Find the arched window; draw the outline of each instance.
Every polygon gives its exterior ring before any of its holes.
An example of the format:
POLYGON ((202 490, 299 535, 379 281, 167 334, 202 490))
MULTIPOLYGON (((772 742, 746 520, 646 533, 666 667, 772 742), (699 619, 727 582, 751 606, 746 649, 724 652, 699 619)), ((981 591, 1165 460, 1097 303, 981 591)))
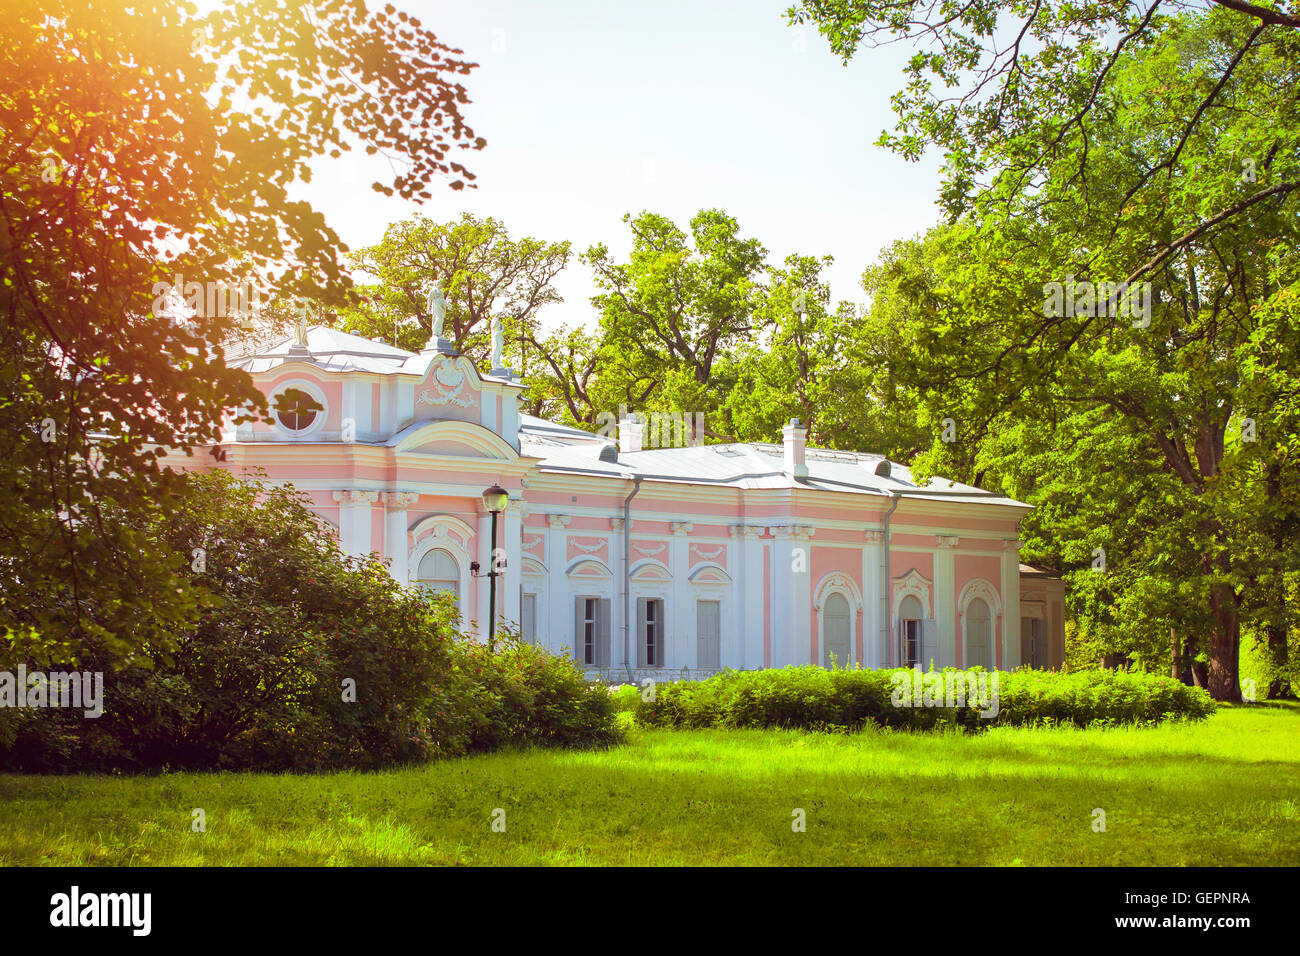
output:
POLYGON ((966 655, 963 663, 967 667, 981 666, 989 670, 993 670, 991 613, 988 604, 981 598, 974 598, 968 603, 965 615, 966 655))
POLYGON ((421 559, 418 570, 418 581, 420 586, 428 591, 436 593, 449 592, 453 597, 459 607, 459 597, 460 575, 458 566, 452 555, 447 550, 435 549, 430 551, 421 559))
POLYGON ((850 638, 851 628, 849 603, 839 592, 833 592, 826 597, 823 609, 823 666, 827 667, 848 668, 851 664, 850 638))

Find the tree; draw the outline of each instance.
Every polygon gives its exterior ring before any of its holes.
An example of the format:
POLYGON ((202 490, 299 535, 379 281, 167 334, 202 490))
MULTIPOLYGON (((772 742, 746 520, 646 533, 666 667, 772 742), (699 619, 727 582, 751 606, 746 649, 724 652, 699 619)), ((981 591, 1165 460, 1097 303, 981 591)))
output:
MULTIPOLYGON (((1193 641, 1208 657, 1206 681, 1217 700, 1240 700, 1236 663, 1242 617, 1258 612, 1251 582, 1260 575, 1262 515, 1252 490, 1271 467, 1284 467, 1289 436, 1246 445, 1228 440, 1247 402, 1262 408, 1269 372, 1256 377, 1250 393, 1242 387, 1246 356, 1265 354, 1284 367, 1298 364, 1291 337, 1261 321, 1263 310, 1287 313, 1283 325, 1296 321, 1288 303, 1298 277, 1295 245, 1300 223, 1283 195, 1243 207, 1232 222, 1212 230, 1200 229, 1204 208, 1236 204, 1233 197, 1253 193, 1233 158, 1263 142, 1282 143, 1266 174, 1285 183, 1296 176, 1295 34, 1282 30, 1259 38, 1218 91, 1213 121, 1184 139, 1182 117, 1249 31, 1228 14, 1169 21, 1159 39, 1121 58, 1101 83, 1093 127, 1066 139, 1060 155, 1038 171, 1033 189, 1000 179, 992 201, 866 276, 868 287, 911 317, 894 359, 934 415, 946 414, 962 424, 962 443, 935 442, 919 470, 993 475, 997 432, 1018 421, 1056 430, 1052 449, 1076 476, 1096 473, 1112 495, 1093 498, 1107 512, 1117 489, 1100 476, 1123 475, 1120 487, 1142 492, 1137 514, 1150 521, 1177 516, 1169 525, 1128 529, 1120 546, 1145 532, 1151 548, 1139 563, 1166 601, 1195 600, 1193 641), (1098 282, 1138 275, 1155 278, 1149 308, 1122 309, 1080 287, 1055 293, 1073 308, 1054 309, 1047 297, 1049 283, 1098 282), (1162 163, 1171 169, 1158 196, 1133 192, 1162 163), (1097 430, 1099 443, 1068 445, 1082 426, 1097 430), (1158 465, 1159 480, 1131 461, 1133 454, 1158 465), (1074 175, 1086 155, 1090 178, 1087 192, 1074 175), (1195 560, 1192 568, 1181 542, 1192 542, 1195 560)), ((1272 569, 1296 568, 1296 549, 1292 545, 1266 559, 1272 569)), ((1093 507, 1088 522, 1100 534, 1124 522, 1093 507)))
POLYGON ((431 181, 447 177, 456 189, 472 177, 452 151, 483 146, 459 113, 469 98, 456 78, 474 67, 404 12, 369 12, 360 0, 324 0, 287 7, 265 0, 240 0, 201 15, 185 0, 148 0, 128 6, 53 0, 14 0, 0 26, 0 381, 0 484, 0 625, 17 652, 69 660, 89 644, 101 643, 127 658, 155 625, 159 634, 194 615, 196 602, 184 577, 147 536, 148 516, 172 497, 180 480, 157 467, 162 445, 190 449, 218 440, 225 408, 266 409, 248 377, 226 367, 221 344, 237 323, 224 297, 230 286, 248 282, 264 300, 305 296, 338 305, 350 294, 338 237, 307 203, 290 199, 290 187, 309 178, 311 159, 361 145, 403 165, 378 190, 417 199, 429 196, 431 181), (192 304, 189 326, 160 312, 159 301, 173 284, 192 304))
POLYGON ((581 257, 593 270, 600 293, 591 300, 601 313, 600 378, 595 404, 601 411, 613 413, 621 404, 633 410, 654 407, 685 412, 711 414, 720 402, 710 391, 714 365, 723 353, 752 335, 766 252, 758 240, 742 238, 738 222, 721 210, 703 210, 691 219, 689 234, 664 217, 651 212, 623 216, 633 232, 633 248, 627 263, 616 262, 605 244, 594 245, 581 257))
MULTIPOLYGON (((892 99, 899 121, 893 134, 882 133, 879 143, 916 160, 929 145, 943 150, 947 159, 940 200, 951 218, 997 196, 986 188, 995 182, 1021 189, 1035 182, 1041 169, 1071 154, 1075 164, 1065 172, 1085 191, 1096 178, 1088 161, 1097 155, 1074 149, 1070 143, 1105 122, 1104 91, 1123 57, 1154 45, 1177 13, 1190 7, 1180 0, 1152 0, 1145 8, 1116 0, 1081 5, 1063 0, 802 0, 785 14, 792 24, 814 23, 845 63, 861 49, 905 41, 919 48, 905 67, 906 85, 892 99)), ((1300 17, 1275 3, 1258 4, 1243 0, 1211 0, 1216 23, 1232 24, 1233 41, 1212 61, 1204 61, 1197 71, 1205 78, 1183 88, 1188 107, 1177 115, 1166 153, 1131 184, 1128 198, 1139 206, 1157 202, 1166 179, 1173 177, 1182 145, 1211 127, 1223 105, 1219 97, 1243 59, 1264 39, 1300 27, 1300 17)), ((1207 203, 1188 230, 1188 238, 1239 222, 1253 206, 1293 192, 1300 180, 1275 177, 1268 185, 1226 202, 1207 203)), ((1238 157, 1267 168, 1283 144, 1263 138, 1258 150, 1238 157)), ((1155 271, 1163 259, 1153 258, 1133 278, 1155 271)), ((1182 243, 1172 240, 1161 251, 1161 256, 1175 255, 1182 243)))
POLYGON ((569 261, 569 242, 548 243, 534 238, 512 240, 504 223, 491 218, 484 220, 465 212, 458 222, 436 223, 421 216, 389 225, 380 244, 359 250, 350 258, 353 266, 377 277, 378 283, 361 288, 361 304, 340 314, 337 322, 367 334, 394 338, 397 346, 418 352, 425 345, 433 325, 428 307, 428 291, 433 280, 440 280, 448 306, 443 334, 458 350, 482 359, 487 356, 492 320, 502 317, 511 354, 526 366, 522 345, 535 340, 538 312, 546 305, 563 301, 552 282, 569 261))

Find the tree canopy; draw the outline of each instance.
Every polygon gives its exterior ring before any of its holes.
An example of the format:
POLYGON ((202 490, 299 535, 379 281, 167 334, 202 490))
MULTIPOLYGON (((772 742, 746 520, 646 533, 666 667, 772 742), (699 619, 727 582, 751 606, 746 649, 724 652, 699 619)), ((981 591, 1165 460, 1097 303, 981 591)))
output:
POLYGON ((73 656, 89 641, 105 643, 128 657, 154 621, 162 631, 195 613, 190 589, 171 556, 145 533, 149 510, 164 505, 180 479, 158 468, 162 445, 187 449, 217 440, 226 408, 266 412, 249 378, 226 367, 221 344, 238 323, 243 304, 229 309, 224 292, 242 284, 266 301, 348 302, 351 285, 342 257, 346 248, 318 212, 289 192, 310 177, 310 161, 358 146, 390 158, 393 175, 375 188, 408 198, 427 197, 437 181, 461 188, 473 177, 457 156, 483 146, 461 115, 469 96, 460 81, 474 67, 416 20, 391 6, 371 12, 360 0, 321 0, 288 6, 268 0, 234 0, 203 14, 185 0, 148 0, 127 6, 54 0, 15 0, 0 24, 0 381, 0 484, 0 627, 23 652, 73 656), (187 322, 160 313, 156 301, 171 286, 192 300, 187 322))

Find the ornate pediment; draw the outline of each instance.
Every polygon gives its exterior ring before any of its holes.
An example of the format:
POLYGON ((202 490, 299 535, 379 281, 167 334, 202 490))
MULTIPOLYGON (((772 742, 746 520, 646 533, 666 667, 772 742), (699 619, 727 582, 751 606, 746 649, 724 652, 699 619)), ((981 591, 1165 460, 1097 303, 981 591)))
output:
POLYGON ((480 408, 482 397, 482 380, 471 362, 467 357, 438 354, 432 359, 423 379, 415 387, 415 416, 417 420, 440 419, 451 419, 476 422, 480 420, 480 408))

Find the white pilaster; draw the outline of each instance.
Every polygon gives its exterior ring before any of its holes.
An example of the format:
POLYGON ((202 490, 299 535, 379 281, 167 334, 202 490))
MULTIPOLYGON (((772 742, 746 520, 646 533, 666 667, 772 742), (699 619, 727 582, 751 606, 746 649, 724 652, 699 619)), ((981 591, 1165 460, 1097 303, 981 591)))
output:
POLYGON ((810 628, 811 584, 809 544, 812 529, 795 525, 781 525, 767 528, 774 538, 772 605, 772 666, 779 667, 809 663, 811 658, 810 642, 811 632, 810 628), (795 549, 803 549, 800 556, 795 549))
POLYGON ((692 522, 670 522, 670 530, 673 536, 670 546, 670 569, 673 579, 673 593, 677 598, 670 602, 672 606, 666 647, 665 661, 670 668, 689 667, 693 669, 698 666, 698 641, 696 637, 695 607, 691 590, 687 584, 689 564, 689 536, 693 530, 692 522))
POLYGON ((389 561, 390 572, 396 581, 404 586, 409 585, 411 570, 408 565, 409 550, 408 533, 409 524, 408 508, 416 504, 420 494, 413 492, 388 492, 384 494, 386 508, 385 547, 385 556, 389 561))
MULTIPOLYGON (((719 662, 724 667, 743 669, 754 664, 746 664, 747 649, 745 643, 746 634, 754 626, 751 622, 754 613, 745 594, 746 583, 750 572, 748 562, 747 534, 745 526, 733 525, 728 528, 732 543, 729 549, 728 572, 731 576, 730 603, 731 612, 723 621, 723 645, 719 662)), ((761 626, 761 605, 758 620, 761 626)), ((748 659, 752 662, 753 658, 751 653, 748 659)))
MULTIPOLYGON (((547 646, 556 653, 573 652, 574 644, 574 609, 568 590, 568 584, 565 572, 567 551, 565 528, 570 522, 570 516, 551 514, 548 518, 548 529, 545 550, 547 573, 549 627, 547 631, 547 646)), ((618 632, 621 639, 621 627, 618 632)))
POLYGON ((371 553, 371 505, 378 501, 378 492, 368 491, 346 490, 333 492, 334 501, 339 502, 339 515, 340 547, 347 554, 355 556, 363 556, 371 553))
POLYGON ((517 629, 520 623, 520 608, 522 588, 522 522, 527 506, 520 499, 510 499, 503 517, 504 521, 503 539, 500 545, 505 550, 506 566, 504 576, 498 579, 498 594, 501 617, 499 621, 517 629))
POLYGON ((883 667, 886 663, 887 647, 882 646, 882 598, 884 586, 883 575, 883 531, 865 531, 867 544, 863 551, 863 651, 865 667, 883 667))
POLYGON ((1021 658, 1020 633, 1020 596, 1019 553, 1020 541, 1016 539, 1005 540, 1001 566, 1002 574, 1001 590, 1002 610, 1002 667, 1009 670, 1020 666, 1021 658))
POLYGON ((630 542, 625 542, 625 536, 631 529, 625 527, 624 518, 610 518, 611 529, 614 533, 609 540, 610 568, 614 571, 615 579, 612 583, 611 610, 610 659, 612 666, 625 668, 629 666, 626 657, 633 657, 631 666, 635 668, 635 622, 632 617, 634 600, 630 592, 624 597, 623 585, 633 557, 630 552, 630 542), (623 636, 626 624, 629 638, 625 655, 623 636))
POLYGON ((740 666, 749 669, 757 669, 764 666, 764 645, 766 637, 764 611, 767 595, 765 587, 765 565, 762 539, 763 527, 755 525, 742 525, 744 564, 744 577, 742 585, 742 605, 745 609, 745 626, 741 636, 743 648, 740 666))
POLYGON ((934 605, 937 633, 937 668, 955 665, 956 655, 955 561, 953 552, 958 543, 958 536, 938 535, 934 561, 934 605))
POLYGON ((796 548, 802 551, 797 564, 798 570, 791 568, 791 594, 790 607, 792 623, 790 638, 790 661, 795 664, 813 664, 811 650, 812 608, 812 590, 814 586, 811 570, 811 538, 815 533, 814 527, 796 525, 791 528, 793 543, 791 551, 792 558, 796 556, 796 548))

